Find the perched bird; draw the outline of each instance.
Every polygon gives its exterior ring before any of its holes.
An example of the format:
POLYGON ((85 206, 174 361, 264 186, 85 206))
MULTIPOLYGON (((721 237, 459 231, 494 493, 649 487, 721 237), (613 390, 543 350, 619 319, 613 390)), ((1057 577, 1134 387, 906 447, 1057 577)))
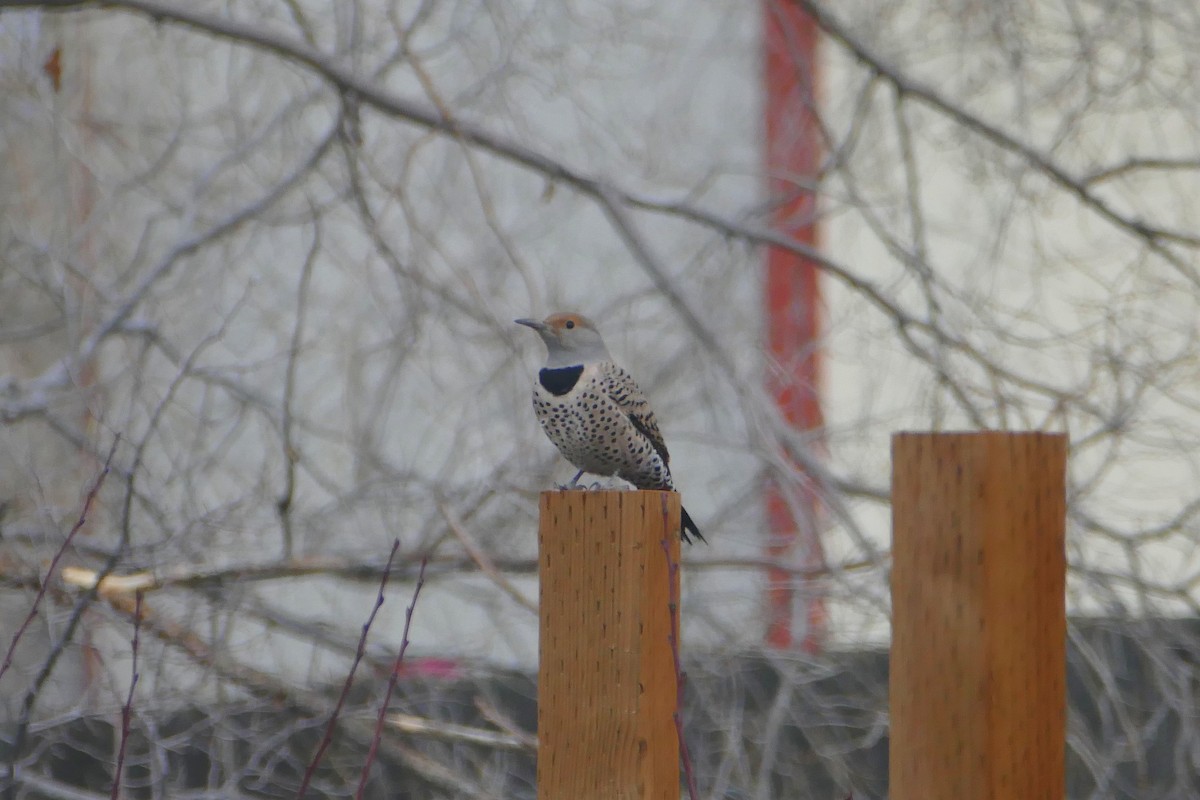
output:
MULTIPOLYGON (((574 313, 556 313, 541 321, 520 318, 514 322, 532 328, 540 335, 547 348, 548 357, 533 391, 533 408, 544 431, 566 459, 579 470, 567 488, 574 488, 584 472, 605 476, 617 475, 640 489, 674 490, 668 451, 646 397, 627 371, 615 364, 598 330, 589 319, 574 313)), ((681 511, 683 541, 690 542, 689 533, 705 541, 686 509, 681 511)))

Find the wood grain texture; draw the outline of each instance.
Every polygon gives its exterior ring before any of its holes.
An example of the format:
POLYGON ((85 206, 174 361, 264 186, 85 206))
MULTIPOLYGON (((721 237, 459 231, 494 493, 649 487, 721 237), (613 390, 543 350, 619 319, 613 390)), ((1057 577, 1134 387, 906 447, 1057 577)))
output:
POLYGON ((680 502, 677 493, 654 491, 560 491, 541 494, 539 540, 540 618, 537 796, 541 800, 679 800, 679 745, 674 724, 676 678, 670 646, 670 581, 662 540, 667 539, 672 559, 679 560, 680 502))
POLYGON ((892 438, 893 566, 892 577, 893 629, 890 666, 890 797, 894 800, 1050 800, 1064 797, 1066 716, 1065 513, 1066 436, 1051 434, 990 432, 957 434, 900 433, 892 438))

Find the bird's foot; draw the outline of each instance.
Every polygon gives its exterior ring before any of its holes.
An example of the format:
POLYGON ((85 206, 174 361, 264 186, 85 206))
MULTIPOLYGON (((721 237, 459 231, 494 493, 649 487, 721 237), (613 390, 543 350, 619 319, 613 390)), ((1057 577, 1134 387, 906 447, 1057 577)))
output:
POLYGON ((569 484, 561 488, 565 490, 584 489, 584 487, 578 485, 579 480, 585 472, 581 468, 574 476, 569 484))

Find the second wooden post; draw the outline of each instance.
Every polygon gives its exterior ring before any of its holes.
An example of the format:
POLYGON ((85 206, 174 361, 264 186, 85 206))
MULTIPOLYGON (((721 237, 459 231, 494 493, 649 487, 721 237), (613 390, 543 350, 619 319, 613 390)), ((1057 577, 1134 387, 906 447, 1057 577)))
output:
POLYGON ((1065 795, 1066 676, 1065 557, 1064 549, 1066 436, 1053 434, 988 432, 959 434, 905 433, 893 438, 893 632, 890 667, 890 798, 897 800, 1052 800, 1065 795))
POLYGON ((539 556, 540 600, 537 797, 541 800, 679 800, 678 742, 673 717, 676 707, 676 677, 669 637, 671 630, 668 555, 661 544, 666 540, 672 562, 679 563, 680 503, 676 493, 652 491, 561 491, 541 493, 540 505, 539 556))

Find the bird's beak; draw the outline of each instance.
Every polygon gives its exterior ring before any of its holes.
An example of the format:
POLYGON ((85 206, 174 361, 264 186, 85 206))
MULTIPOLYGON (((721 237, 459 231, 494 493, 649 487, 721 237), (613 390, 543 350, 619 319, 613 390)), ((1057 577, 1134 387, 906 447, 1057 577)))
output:
POLYGON ((540 333, 544 331, 547 327, 544 322, 537 320, 523 318, 514 320, 515 323, 529 327, 540 333))

